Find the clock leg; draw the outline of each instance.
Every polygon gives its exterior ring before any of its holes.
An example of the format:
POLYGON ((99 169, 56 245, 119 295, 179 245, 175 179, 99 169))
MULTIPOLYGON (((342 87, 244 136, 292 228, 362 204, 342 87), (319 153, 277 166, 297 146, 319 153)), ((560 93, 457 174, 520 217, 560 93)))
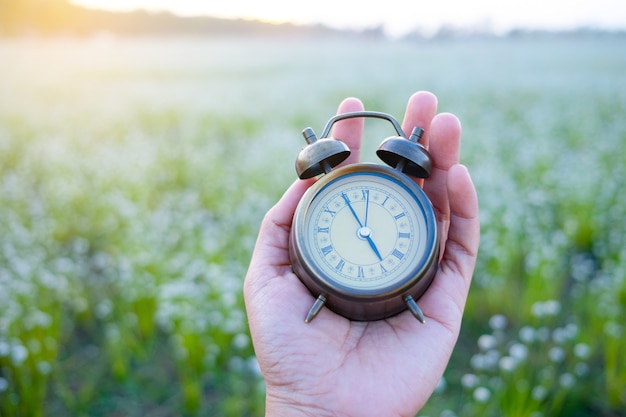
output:
POLYGON ((408 308, 411 312, 417 319, 419 321, 423 324, 425 323, 425 318, 423 313, 411 295, 407 295, 403 298, 406 303, 408 308))
POLYGON ((305 319, 305 323, 308 323, 312 321, 322 309, 326 301, 326 297, 322 296, 324 295, 319 295, 315 302, 309 311, 305 319))

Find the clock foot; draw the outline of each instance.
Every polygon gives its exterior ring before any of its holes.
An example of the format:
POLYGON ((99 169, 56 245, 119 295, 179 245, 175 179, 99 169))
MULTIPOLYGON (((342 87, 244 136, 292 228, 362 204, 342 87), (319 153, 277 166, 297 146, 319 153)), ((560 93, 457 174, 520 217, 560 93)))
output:
POLYGON ((324 295, 319 295, 315 302, 309 311, 305 319, 305 323, 308 323, 312 321, 322 309, 326 301, 326 297, 322 296, 324 295))
POLYGON ((425 318, 423 313, 411 295, 407 295, 403 298, 406 303, 408 308, 411 312, 417 319, 419 321, 423 324, 425 323, 425 318))

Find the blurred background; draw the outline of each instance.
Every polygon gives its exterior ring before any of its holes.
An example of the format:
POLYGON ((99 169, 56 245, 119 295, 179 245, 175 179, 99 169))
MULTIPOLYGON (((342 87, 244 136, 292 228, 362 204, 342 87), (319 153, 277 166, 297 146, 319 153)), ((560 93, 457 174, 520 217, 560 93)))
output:
MULTIPOLYGON (((462 159, 474 177, 481 206, 481 249, 457 349, 439 387, 419 416, 626 417, 626 38, 626 9, 617 1, 599 0, 587 5, 543 1, 416 4, 390 0, 382 8, 365 7, 355 2, 271 2, 124 1, 0 0, 0 416, 263 416, 264 390, 248 332, 241 287, 262 216, 295 178, 294 161, 304 142, 299 132, 308 125, 320 132, 344 97, 358 96, 369 110, 387 111, 401 120, 408 97, 418 89, 437 93, 440 111, 457 113, 464 127, 462 159)), ((386 124, 367 120, 363 160, 376 161, 374 150, 383 138, 393 134, 386 124)))

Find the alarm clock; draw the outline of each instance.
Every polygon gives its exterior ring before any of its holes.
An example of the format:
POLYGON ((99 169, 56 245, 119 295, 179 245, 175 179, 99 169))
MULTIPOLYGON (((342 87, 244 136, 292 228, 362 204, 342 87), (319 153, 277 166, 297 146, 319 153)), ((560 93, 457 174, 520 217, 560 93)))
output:
POLYGON ((360 111, 336 115, 328 121, 319 140, 311 127, 302 131, 307 144, 296 158, 296 171, 300 179, 319 177, 303 196, 295 210, 289 241, 289 253, 293 271, 316 299, 305 318, 307 324, 325 307, 351 320, 370 321, 385 319, 408 309, 422 324, 425 320, 417 301, 427 290, 437 271, 439 255, 439 233, 437 220, 432 204, 415 179, 429 177, 432 164, 428 151, 419 143, 424 131, 421 127, 415 127, 408 139, 395 118, 384 112, 360 111), (340 139, 329 136, 332 127, 336 122, 351 118, 378 118, 392 123, 396 134, 383 140, 376 152, 384 164, 362 162, 335 168, 350 155, 350 150, 340 139))

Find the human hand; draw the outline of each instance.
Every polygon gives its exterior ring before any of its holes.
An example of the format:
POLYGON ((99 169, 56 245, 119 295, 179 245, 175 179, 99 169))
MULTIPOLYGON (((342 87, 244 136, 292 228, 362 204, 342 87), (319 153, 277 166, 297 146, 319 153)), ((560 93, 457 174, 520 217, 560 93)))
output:
MULTIPOLYGON (((430 287, 418 302, 426 317, 426 324, 420 324, 410 312, 406 311, 388 319, 370 322, 353 322, 324 308, 312 322, 307 324, 303 320, 315 299, 292 271, 288 247, 292 218, 299 200, 314 180, 297 180, 264 218, 244 285, 244 295, 253 343, 266 386, 266 416, 349 416, 368 417, 414 416, 430 397, 445 370, 458 336, 464 307, 474 268, 479 242, 479 225, 477 196, 468 172, 459 162, 461 125, 453 114, 437 114, 437 98, 428 92, 419 92, 410 97, 402 127, 408 136, 415 125, 426 129, 421 143, 429 149, 433 164, 430 178, 423 182, 423 187, 436 210, 441 236, 441 257, 438 271, 430 287)), ((343 140, 353 152, 344 164, 358 163, 364 119, 346 119, 335 124, 332 136, 343 140)), ((360 100, 352 98, 341 102, 338 113, 364 110, 360 100)))

